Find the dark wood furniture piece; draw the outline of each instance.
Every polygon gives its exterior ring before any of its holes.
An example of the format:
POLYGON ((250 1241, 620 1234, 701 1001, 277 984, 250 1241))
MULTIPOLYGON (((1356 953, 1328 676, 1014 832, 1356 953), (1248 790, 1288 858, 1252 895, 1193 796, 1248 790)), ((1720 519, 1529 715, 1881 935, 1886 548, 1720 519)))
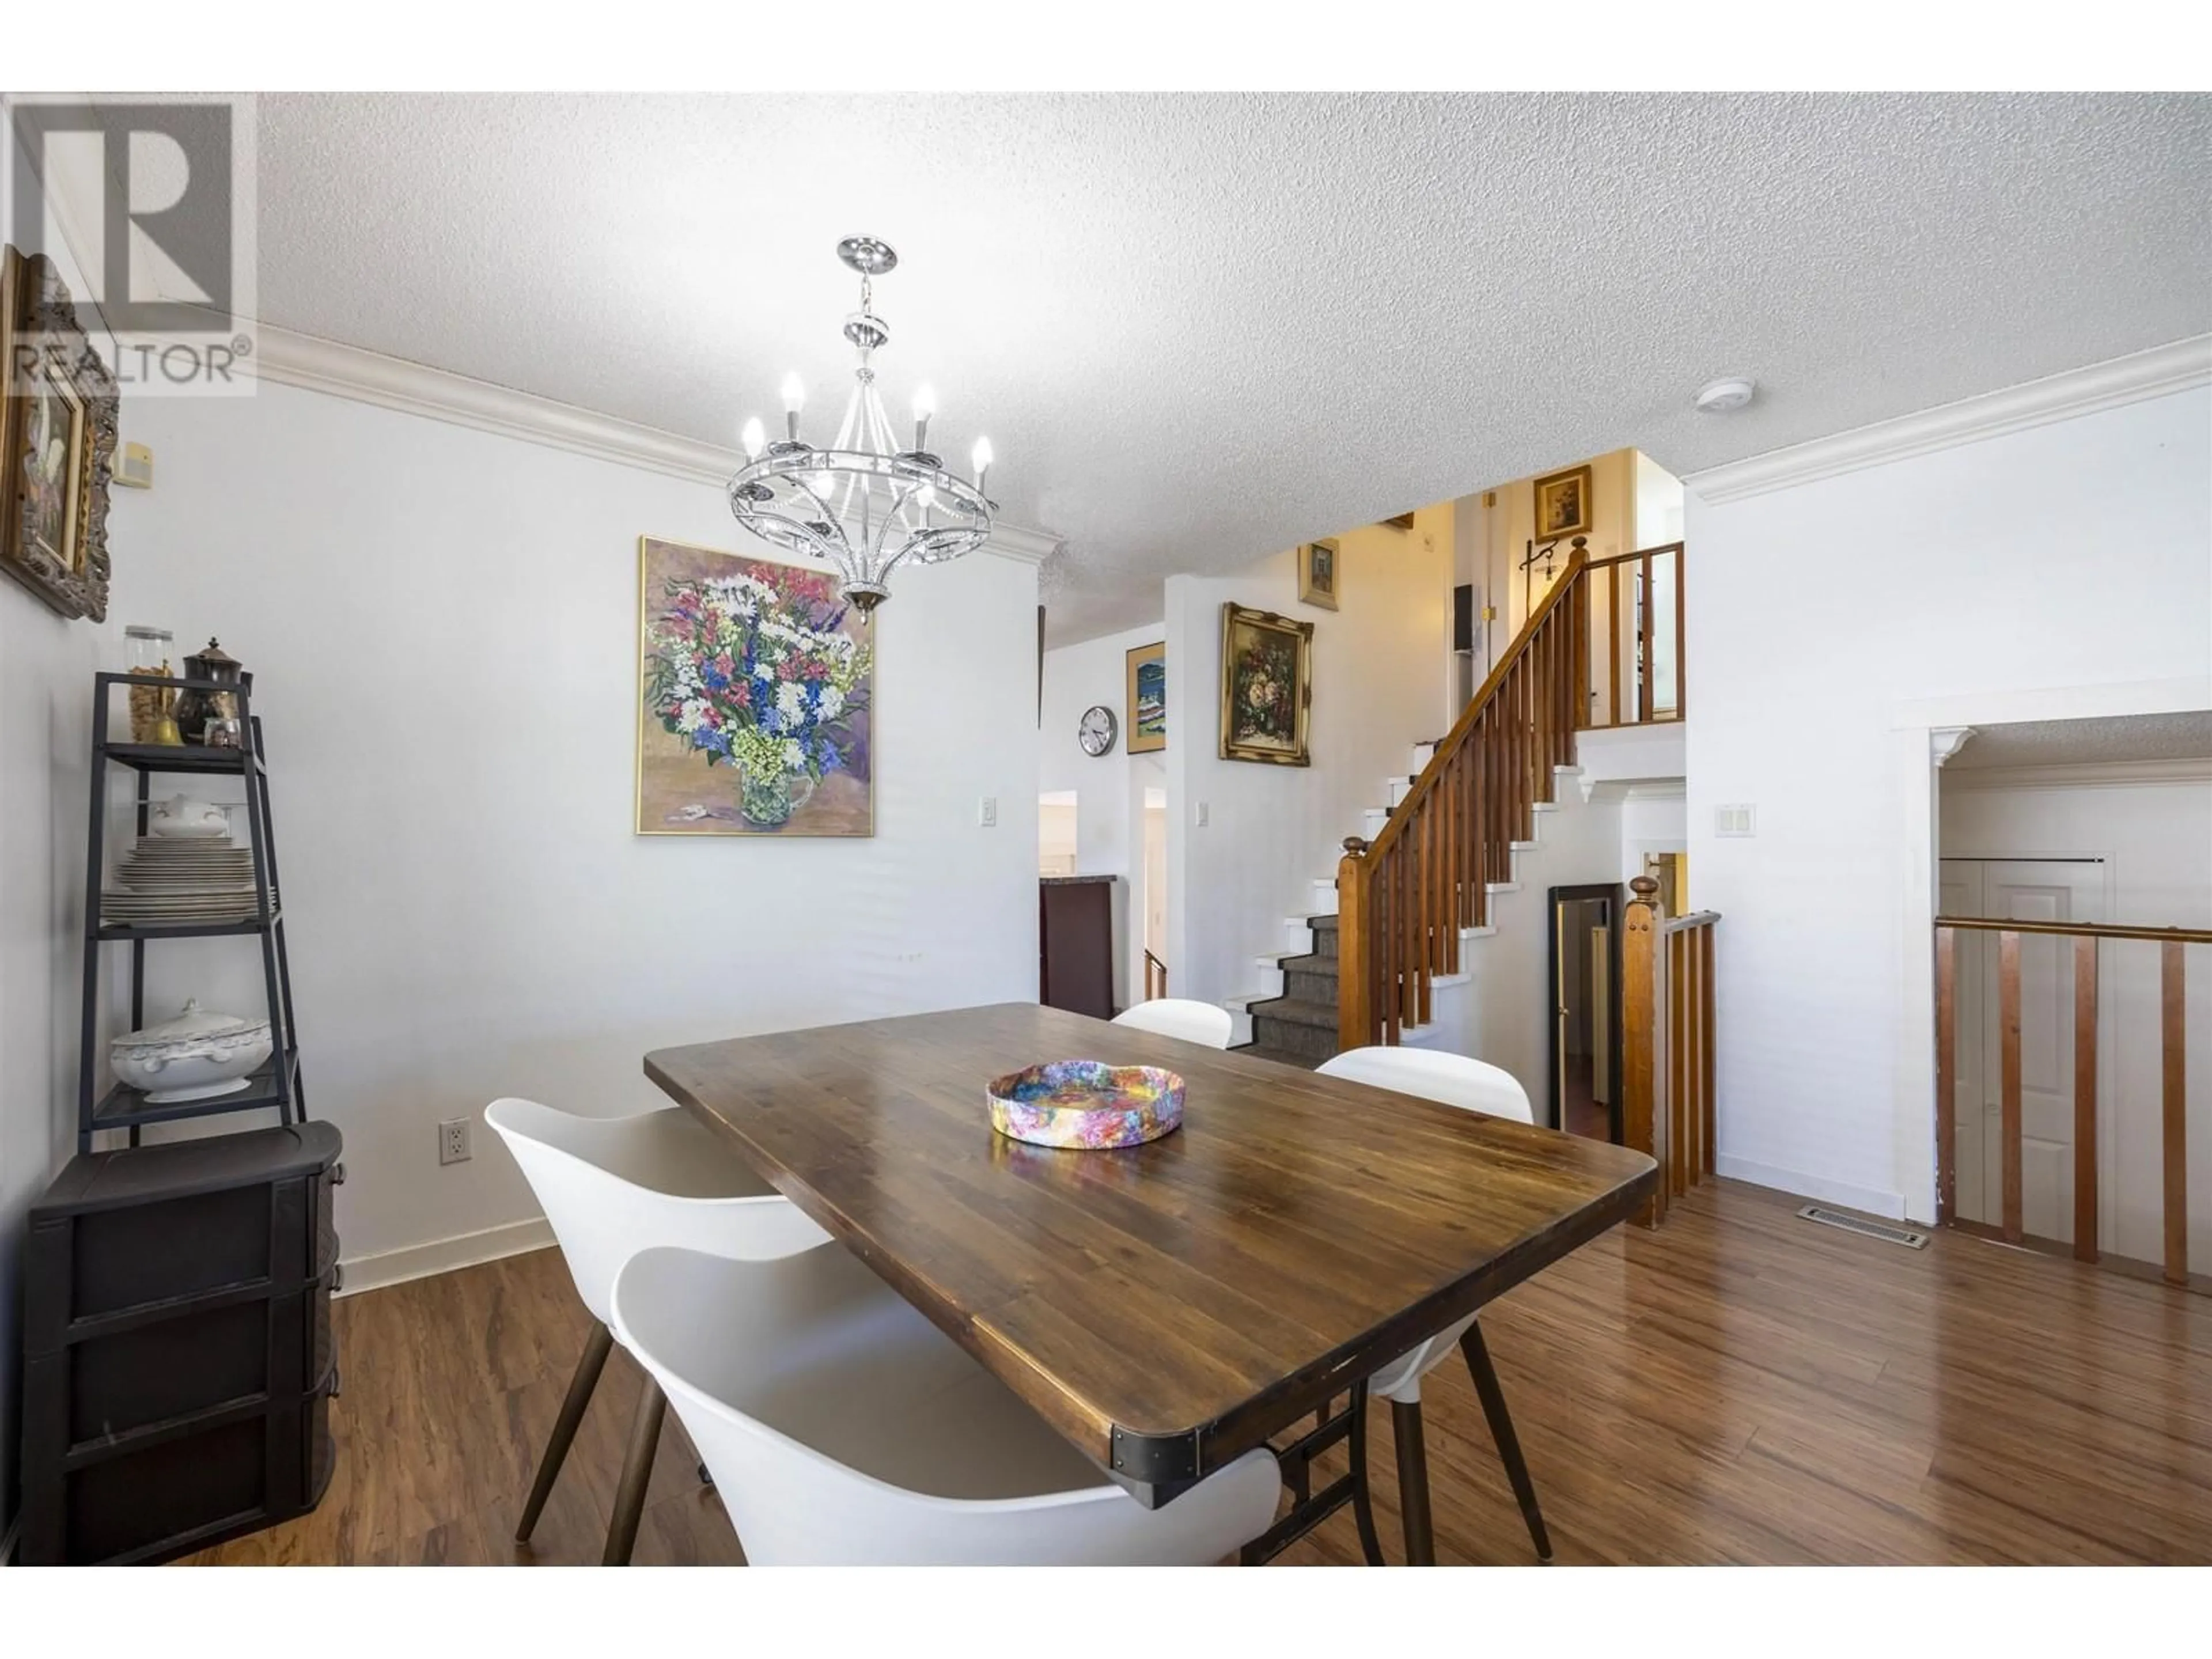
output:
POLYGON ((1364 1381, 1386 1364, 1632 1214, 1655 1186, 1656 1165, 1633 1152, 1035 1006, 1011 1004, 674 1048, 646 1057, 647 1076, 727 1139, 781 1192, 843 1243, 1138 1498, 1156 1506, 1319 1411, 1320 1423, 1277 1454, 1298 1504, 1248 1556, 1271 1554, 1346 1502, 1354 1502, 1370 1559, 1377 1558, 1364 1499, 1364 1381), (1187 1080, 1185 1125, 1157 1143, 1121 1152, 1061 1152, 1006 1141, 989 1128, 983 1095, 988 1079, 1039 1060, 1071 1057, 1166 1066, 1187 1080), (1307 1490, 1311 1455, 1349 1437, 1355 1471, 1317 1495, 1307 1490))
POLYGON ((282 1124, 305 1119, 261 724, 251 710, 250 675, 237 681, 101 672, 95 676, 82 970, 78 1147, 88 1153, 96 1130, 128 1129, 130 1144, 137 1146, 142 1125, 273 1107, 282 1124), (274 1052, 242 1091, 188 1102, 155 1104, 143 1091, 119 1083, 96 1095, 103 1057, 99 1004, 102 944, 130 943, 130 1031, 144 1027, 144 962, 149 941, 212 936, 255 936, 258 941, 274 1052), (241 778, 254 872, 256 915, 245 921, 105 926, 98 897, 105 884, 110 764, 129 767, 136 775, 136 834, 146 835, 155 775, 234 775, 241 778), (241 720, 241 748, 111 742, 109 725, 112 687, 143 686, 234 696, 241 720))
POLYGON ((343 1181, 339 1132, 322 1122, 76 1157, 31 1211, 25 1271, 21 1560, 27 1565, 158 1561, 307 1512, 319 1502, 334 1467, 326 1406, 339 1383, 328 1302, 338 1273, 332 1189, 343 1181))
POLYGON ((1116 1012, 1113 956, 1112 900, 1115 878, 1109 876, 1042 877, 1040 884, 1040 1001, 1042 1005, 1109 1020, 1116 1012))

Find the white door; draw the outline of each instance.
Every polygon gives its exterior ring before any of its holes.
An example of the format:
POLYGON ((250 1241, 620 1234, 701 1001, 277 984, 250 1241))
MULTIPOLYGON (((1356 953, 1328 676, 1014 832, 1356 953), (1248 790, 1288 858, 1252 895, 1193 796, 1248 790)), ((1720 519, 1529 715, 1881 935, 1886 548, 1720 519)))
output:
MULTIPOLYGON (((2064 938, 2020 935, 2022 1225, 2027 1235, 2071 1243, 2073 1209, 2073 945, 2064 938)), ((2002 1224, 2002 1083, 1999 944, 1995 933, 1961 931, 1959 937, 1958 1213, 1990 1225, 2002 1224)), ((1942 865, 1942 908, 1947 914, 2027 921, 2103 921, 2104 866, 2097 860, 1984 860, 1945 859, 1942 865)))

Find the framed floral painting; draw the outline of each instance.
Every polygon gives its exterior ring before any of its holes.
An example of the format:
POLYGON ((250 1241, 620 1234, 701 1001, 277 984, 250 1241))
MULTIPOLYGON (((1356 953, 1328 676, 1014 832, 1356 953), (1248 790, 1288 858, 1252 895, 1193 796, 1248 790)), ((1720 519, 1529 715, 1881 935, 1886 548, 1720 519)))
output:
POLYGON ((873 648, 860 615, 838 597, 835 578, 812 570, 646 537, 640 540, 640 690, 635 830, 649 835, 866 836, 873 834, 873 648))
POLYGON ((1219 753, 1222 758, 1301 766, 1310 765, 1309 726, 1311 697, 1311 647, 1315 624, 1231 604, 1223 606, 1219 753))
POLYGON ((114 378, 77 322, 72 300, 52 261, 42 255, 27 258, 11 246, 0 248, 0 368, 5 369, 0 410, 0 567, 64 617, 105 620, 109 580, 106 521, 110 472, 117 434, 118 399, 114 378))
POLYGON ((1589 464, 1537 478, 1534 483, 1535 540, 1541 542, 1589 532, 1593 520, 1592 488, 1593 470, 1589 464))

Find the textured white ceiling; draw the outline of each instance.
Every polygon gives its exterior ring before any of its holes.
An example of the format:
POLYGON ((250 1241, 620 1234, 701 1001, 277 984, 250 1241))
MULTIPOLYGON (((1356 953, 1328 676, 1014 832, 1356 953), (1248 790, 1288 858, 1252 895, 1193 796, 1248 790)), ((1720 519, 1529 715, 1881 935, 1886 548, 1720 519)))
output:
POLYGON ((1069 538, 1047 576, 1055 639, 1073 639, 1158 616, 1161 576, 1231 568, 1297 541, 1633 442, 1680 473, 2212 330, 2212 100, 2200 95, 1542 95, 865 97, 267 96, 260 110, 260 295, 266 320, 722 443, 750 411, 774 418, 780 374, 796 367, 815 391, 814 431, 835 417, 850 364, 837 329, 856 296, 832 245, 856 229, 893 240, 905 261, 876 291, 894 337, 878 362, 894 412, 924 378, 941 401, 934 447, 956 458, 988 430, 1006 516, 1069 538), (1691 391, 1723 372, 1757 376, 1760 400, 1739 416, 1692 415, 1691 391))
POLYGON ((1978 727, 1945 768, 1982 769, 2035 766, 2098 764, 2124 762, 2205 759, 2212 757, 2212 711, 2010 723, 1978 727))

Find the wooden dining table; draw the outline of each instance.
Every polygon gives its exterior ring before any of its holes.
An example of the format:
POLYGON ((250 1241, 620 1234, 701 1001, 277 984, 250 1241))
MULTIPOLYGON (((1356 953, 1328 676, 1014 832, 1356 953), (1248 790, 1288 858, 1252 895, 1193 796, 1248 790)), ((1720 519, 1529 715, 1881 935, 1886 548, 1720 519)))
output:
MULTIPOLYGON (((1004 1004, 698 1043, 648 1054, 646 1074, 1140 1501, 1156 1506, 1326 1408, 1392 1360, 1631 1215, 1655 1187, 1656 1165, 1632 1151, 1032 1004, 1004 1004), (1045 1149, 1002 1138, 988 1121, 987 1084, 1039 1061, 1075 1058, 1167 1067, 1186 1080, 1183 1126, 1150 1145, 1112 1151, 1045 1149)), ((1351 1495, 1340 1480, 1317 1501, 1305 1487, 1304 1460, 1345 1430, 1304 1437, 1285 1474, 1314 1521, 1351 1495)))

